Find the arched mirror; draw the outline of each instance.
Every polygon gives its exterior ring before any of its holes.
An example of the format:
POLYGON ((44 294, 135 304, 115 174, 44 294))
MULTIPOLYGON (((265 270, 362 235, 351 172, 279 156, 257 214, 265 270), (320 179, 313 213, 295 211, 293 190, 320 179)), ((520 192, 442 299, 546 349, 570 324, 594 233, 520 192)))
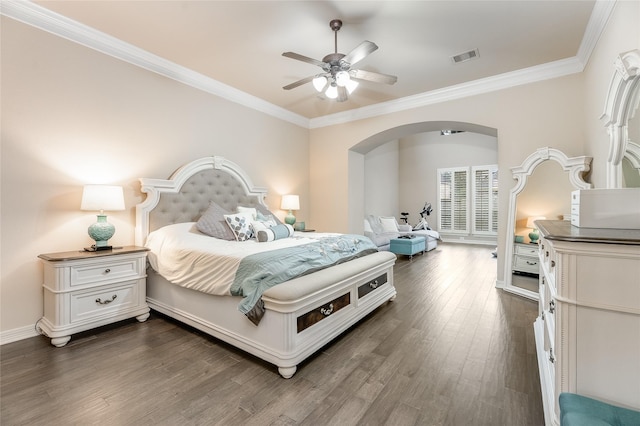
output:
POLYGON ((640 99, 640 50, 636 49, 619 55, 615 62, 615 71, 611 81, 605 105, 605 110, 601 118, 608 131, 610 139, 609 151, 607 163, 607 188, 640 187, 640 114, 636 114, 640 99))
MULTIPOLYGON (((512 169, 512 173, 517 182, 510 192, 509 199, 509 208, 506 237, 504 271, 504 283, 503 288, 508 291, 534 300, 538 300, 537 283, 533 286, 517 285, 514 281, 514 270, 526 270, 526 263, 528 259, 531 263, 531 272, 537 271, 537 244, 532 244, 526 235, 522 241, 516 241, 516 228, 521 228, 527 227, 527 219, 518 217, 518 196, 523 193, 529 180, 537 169, 548 171, 548 161, 557 163, 566 177, 568 184, 564 186, 565 190, 560 196, 570 205, 570 191, 577 189, 587 189, 592 186, 583 179, 583 174, 589 171, 592 158, 583 156, 570 158, 557 149, 546 147, 539 149, 527 157, 521 165, 512 169), (520 267, 523 261, 525 268, 520 267)), ((561 186, 557 184, 547 184, 543 183, 537 187, 543 187, 534 196, 540 198, 540 204, 548 203, 546 211, 551 211, 554 206, 548 206, 549 201, 545 199, 544 187, 547 186, 547 192, 551 193, 561 186)), ((546 217, 546 219, 557 219, 557 217, 546 217)), ((545 213, 542 209, 535 213, 545 213)), ((519 230, 518 234, 523 233, 519 230)))

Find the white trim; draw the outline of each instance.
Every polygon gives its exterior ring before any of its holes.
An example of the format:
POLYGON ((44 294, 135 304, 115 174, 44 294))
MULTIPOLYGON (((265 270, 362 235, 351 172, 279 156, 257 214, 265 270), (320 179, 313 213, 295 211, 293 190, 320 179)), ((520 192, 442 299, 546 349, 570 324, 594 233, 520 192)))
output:
POLYGON ((0 332, 0 345, 3 345, 21 340, 37 336, 39 335, 35 329, 35 325, 31 325, 5 331, 0 332))
POLYGON ((330 115, 309 119, 172 62, 56 13, 29 1, 4 0, 0 2, 0 14, 124 61, 195 88, 305 128, 311 129, 330 126, 453 100, 582 72, 604 28, 615 5, 615 1, 600 0, 596 1, 580 47, 577 56, 499 75, 451 86, 436 90, 330 115))

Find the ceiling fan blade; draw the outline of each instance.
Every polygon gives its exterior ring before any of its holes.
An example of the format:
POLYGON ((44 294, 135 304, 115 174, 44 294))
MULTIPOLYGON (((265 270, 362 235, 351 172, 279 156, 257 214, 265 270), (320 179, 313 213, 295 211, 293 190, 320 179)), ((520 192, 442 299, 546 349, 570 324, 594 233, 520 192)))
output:
POLYGON ((348 100, 348 97, 346 88, 341 86, 339 86, 337 87, 338 91, 337 102, 343 102, 348 100))
POLYGON ((294 59, 309 63, 320 67, 323 68, 325 67, 325 63, 321 61, 302 55, 292 52, 285 52, 281 55, 283 56, 294 59))
POLYGON ((397 82, 397 78, 396 76, 379 73, 369 71, 361 70, 350 70, 349 74, 352 78, 371 82, 387 84, 391 85, 397 82))
POLYGON ((343 61, 347 62, 352 66, 363 59, 371 53, 378 49, 378 47, 375 43, 365 40, 359 45, 346 55, 342 60, 343 61))
POLYGON ((315 77, 316 76, 310 76, 303 79, 302 79, 290 84, 283 87, 284 90, 289 90, 297 87, 312 81, 315 77))

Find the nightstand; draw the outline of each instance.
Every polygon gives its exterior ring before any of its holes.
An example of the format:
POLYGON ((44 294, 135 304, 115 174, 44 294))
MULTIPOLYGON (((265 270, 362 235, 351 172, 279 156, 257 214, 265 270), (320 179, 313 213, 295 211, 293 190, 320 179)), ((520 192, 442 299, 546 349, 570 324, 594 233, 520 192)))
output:
POLYGON ((539 273, 538 244, 514 243, 514 255, 512 268, 513 272, 522 272, 534 275, 538 275, 539 273))
POLYGON ((110 250, 93 252, 77 251, 42 254, 38 256, 44 262, 44 316, 39 322, 39 326, 43 333, 51 339, 51 344, 58 347, 64 346, 70 339, 72 334, 133 317, 143 323, 149 316, 149 308, 146 302, 146 257, 147 247, 127 246, 110 250))

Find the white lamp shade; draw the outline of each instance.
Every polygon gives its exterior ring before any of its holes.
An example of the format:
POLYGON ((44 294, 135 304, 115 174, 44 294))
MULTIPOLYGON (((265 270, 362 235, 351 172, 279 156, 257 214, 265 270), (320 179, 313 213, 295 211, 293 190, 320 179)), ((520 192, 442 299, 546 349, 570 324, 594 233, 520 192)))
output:
POLYGON ((535 217, 530 217, 527 219, 526 228, 535 229, 537 228, 534 222, 538 220, 544 220, 547 218, 543 216, 537 216, 535 217))
POLYGON ((81 210, 98 211, 116 211, 125 210, 123 190, 122 186, 100 185, 84 185, 83 194, 81 205, 81 210))
POLYGON ((281 205, 281 209, 286 210, 298 210, 300 209, 299 202, 299 196, 297 195, 283 195, 282 198, 281 205))
POLYGON ((326 85, 328 80, 325 76, 320 75, 320 76, 315 77, 312 81, 312 83, 314 87, 318 92, 322 92, 322 91, 326 85))
POLYGON ((325 94, 328 98, 333 99, 337 98, 338 95, 337 86, 336 86, 332 84, 332 85, 329 86, 326 91, 325 94))
POLYGON ((336 74, 335 80, 337 85, 342 87, 346 86, 350 79, 349 73, 345 71, 341 71, 336 74))
POLYGON ((350 94, 358 87, 359 83, 353 80, 349 80, 345 85, 346 88, 349 94, 350 94))

